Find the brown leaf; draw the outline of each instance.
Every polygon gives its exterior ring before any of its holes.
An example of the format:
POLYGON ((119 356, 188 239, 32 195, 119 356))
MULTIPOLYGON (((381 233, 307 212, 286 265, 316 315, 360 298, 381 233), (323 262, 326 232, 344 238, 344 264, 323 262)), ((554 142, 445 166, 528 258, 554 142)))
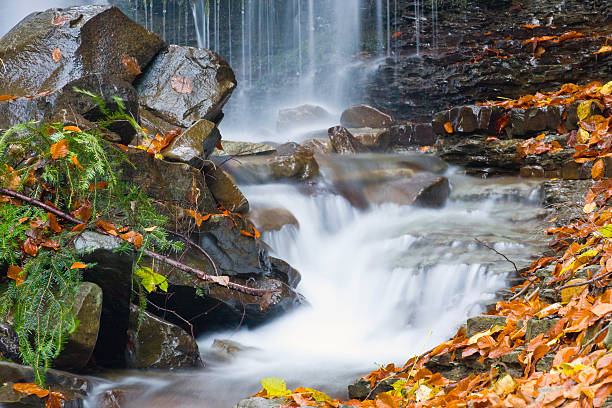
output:
POLYGON ((25 278, 22 273, 22 268, 21 268, 17 266, 11 266, 8 268, 7 277, 14 280, 15 280, 16 284, 19 285, 24 282, 25 278))
POLYGON ((63 406, 63 402, 61 401, 67 401, 67 399, 62 393, 55 391, 51 391, 53 392, 50 392, 49 396, 45 402, 45 408, 62 408, 63 406))
POLYGON ((138 248, 142 247, 143 240, 143 236, 139 233, 135 231, 130 231, 128 232, 119 236, 119 237, 124 240, 131 243, 137 247, 138 248))
POLYGON ((604 176, 604 164, 603 159, 598 159, 592 167, 591 172, 592 179, 597 181, 602 179, 604 176))
POLYGON ((23 246, 26 253, 31 256, 34 257, 36 256, 39 249, 39 247, 29 236, 24 243, 23 246))
POLYGON ((30 395, 35 395, 40 398, 43 398, 49 395, 49 390, 43 389, 35 383, 15 383, 12 388, 16 391, 30 395))
POLYGON ((61 232, 62 228, 60 226, 57 221, 57 217, 55 214, 51 213, 47 213, 49 225, 50 230, 55 233, 57 233, 61 232))
POLYGON ((96 225, 103 230, 108 233, 112 235, 117 236, 118 235, 117 230, 117 228, 113 223, 107 222, 103 220, 98 220, 96 225))
POLYGON ((53 249, 57 251, 60 249, 60 243, 54 240, 46 240, 41 243, 41 246, 53 249))
POLYGON ((141 74, 142 72, 138 61, 135 57, 126 55, 122 55, 121 58, 121 63, 129 75, 131 75, 136 76, 141 74))
POLYGON ((50 146, 50 152, 54 160, 65 157, 68 155, 69 150, 68 146, 68 142, 65 138, 50 146))
POLYGON ((55 47, 52 52, 52 56, 53 62, 57 63, 58 62, 62 59, 62 54, 59 48, 55 47))
POLYGON ((510 122, 510 116, 509 114, 505 114, 495 122, 495 129, 498 134, 501 134, 503 130, 507 127, 510 122))
POLYGON ((222 143, 223 142, 219 141, 216 146, 217 149, 221 151, 224 151, 224 149, 222 145, 222 143))
POLYGON ((77 208, 72 214, 73 214, 73 216, 85 222, 89 221, 91 217, 92 204, 87 201, 85 201, 81 203, 78 203, 77 208))
POLYGON ((192 83, 190 79, 182 76, 171 77, 171 85, 174 90, 179 93, 184 94, 189 94, 193 91, 193 87, 192 83))
POLYGON ((72 228, 71 231, 72 232, 80 232, 85 230, 87 226, 84 222, 83 224, 79 224, 72 228))

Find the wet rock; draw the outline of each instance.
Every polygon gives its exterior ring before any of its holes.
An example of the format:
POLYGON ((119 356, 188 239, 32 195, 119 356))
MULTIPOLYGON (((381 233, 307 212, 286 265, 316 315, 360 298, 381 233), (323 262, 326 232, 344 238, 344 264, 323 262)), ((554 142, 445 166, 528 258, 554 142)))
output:
MULTIPOLYGON (((20 98, 15 100, 0 102, 0 127, 5 129, 25 121, 58 122, 66 124, 74 124, 85 130, 94 128, 91 122, 105 120, 106 116, 90 96, 75 90, 74 88, 85 90, 98 95, 105 102, 109 112, 116 112, 119 108, 113 97, 120 97, 125 107, 125 112, 138 120, 139 116, 137 93, 131 84, 118 77, 100 74, 93 74, 70 81, 62 88, 51 93, 30 98, 20 98)), ((124 144, 129 144, 136 131, 124 121, 117 121, 110 124, 108 129, 110 137, 124 144)))
POLYGON ((495 326, 499 326, 506 327, 506 319, 504 316, 482 315, 472 317, 467 320, 467 324, 466 337, 470 337, 479 332, 483 331, 488 330, 495 326))
POLYGON ((276 148, 267 144, 263 143, 239 142, 222 140, 221 144, 223 148, 223 151, 215 150, 214 155, 219 156, 245 156, 263 154, 267 154, 276 153, 276 148))
POLYGON ((400 205, 416 205, 426 207, 440 207, 444 205, 450 193, 449 181, 445 177, 431 173, 423 172, 416 174, 410 178, 394 180, 379 184, 370 185, 364 188, 364 195, 371 203, 381 204, 390 202, 400 205))
POLYGON ((280 259, 272 257, 269 257, 271 271, 270 276, 283 282, 290 286, 291 288, 296 289, 301 280, 301 276, 300 272, 293 268, 286 262, 280 259))
POLYGON ((347 129, 341 126, 337 126, 329 129, 328 134, 330 140, 333 146, 335 151, 340 154, 353 154, 365 151, 365 147, 358 141, 354 137, 347 129))
POLYGON ((430 146, 434 144, 438 136, 434 132, 431 124, 421 123, 411 123, 407 124, 394 125, 389 130, 391 137, 391 144, 399 146, 430 146))
POLYGON ((95 408, 119 408, 124 407, 131 402, 137 398, 142 393, 137 390, 131 389, 110 389, 112 390, 107 390, 101 393, 97 398, 95 408))
POLYGON ((532 318, 527 322, 526 331, 526 338, 528 341, 534 338, 540 334, 545 334, 549 332, 558 322, 561 318, 550 318, 540 319, 532 318))
POLYGON ((241 401, 236 405, 232 408, 277 408, 282 406, 286 404, 285 399, 281 398, 270 399, 259 397, 251 397, 253 398, 246 399, 241 401))
POLYGON ((237 160, 226 161, 221 157, 215 157, 215 162, 220 165, 234 177, 239 183, 259 183, 271 181, 307 180, 319 176, 319 167, 314 155, 313 151, 302 146, 290 155, 277 155, 273 154, 244 156, 237 160))
POLYGON ((543 193, 543 204, 557 219, 554 225, 559 226, 568 224, 585 215, 582 210, 584 203, 584 198, 589 189, 596 183, 592 180, 551 180, 543 183, 542 187, 543 193))
POLYGON ((73 309, 79 322, 76 330, 68 335, 62 351, 58 357, 53 363, 54 367, 72 371, 78 371, 85 367, 92 355, 97 341, 100 324, 100 317, 102 309, 103 295, 101 288, 96 284, 89 282, 83 282, 80 285, 74 301, 73 309))
POLYGON ((0 358, 7 359, 21 364, 21 358, 19 352, 19 339, 17 334, 11 325, 7 323, 0 322, 0 358))
POLYGON ((261 232, 270 231, 277 231, 286 225, 292 225, 299 228, 299 224, 297 220, 290 211, 284 208, 258 208, 252 210, 248 215, 248 217, 261 232))
POLYGON ((384 151, 388 150, 392 143, 393 139, 391 132, 387 129, 358 128, 360 129, 349 129, 349 131, 367 150, 376 151, 384 151))
POLYGON ((227 361, 230 360, 239 354, 248 351, 254 351, 258 349, 251 347, 245 346, 240 343, 227 339, 214 339, 212 347, 217 357, 227 361))
POLYGON ((203 367, 203 364, 196 341, 192 336, 179 327, 164 320, 146 311, 142 312, 137 306, 130 305, 130 332, 132 339, 133 349, 128 357, 128 366, 141 369, 145 368, 168 369, 203 367))
POLYGON ((175 138, 171 144, 161 151, 162 156, 168 160, 187 163, 197 168, 201 168, 203 164, 203 160, 207 159, 221 140, 221 136, 215 124, 205 119, 200 119, 194 124, 180 135, 175 138))
POLYGON ((99 6, 81 6, 64 9, 54 9, 30 14, 0 40, 0 58, 3 62, 3 79, 0 85, 0 93, 15 96, 35 95, 44 91, 56 91, 75 79, 92 74, 101 73, 117 77, 131 83, 138 74, 137 66, 144 68, 159 51, 166 46, 164 42, 159 36, 148 31, 128 18, 117 7, 99 6), (57 62, 53 62, 53 52, 57 48, 62 56, 57 62), (133 70, 126 61, 134 58, 133 70))
POLYGON ((484 107, 472 105, 453 107, 452 109, 439 112, 434 115, 432 121, 432 128, 435 133, 439 135, 443 135, 447 134, 446 130, 444 126, 448 121, 452 124, 453 132, 466 133, 472 133, 478 131, 491 133, 495 132, 495 126, 497 121, 501 118, 504 113, 504 109, 497 107, 484 107))
POLYGON ((381 110, 370 105, 363 104, 354 106, 347 109, 342 113, 340 121, 342 125, 348 128, 361 128, 365 127, 374 128, 388 128, 395 124, 395 118, 391 115, 381 110))
POLYGON ((306 127, 311 127, 319 123, 327 123, 333 120, 333 116, 326 110, 320 106, 308 104, 304 104, 294 108, 283 109, 279 110, 276 126, 278 132, 294 130, 295 128, 306 127))
MULTIPOLYGON (((44 407, 44 401, 36 397, 34 399, 26 397, 25 394, 18 393, 12 389, 12 384, 19 382, 33 382, 34 378, 33 368, 3 361, 0 362, 0 399, 0 406, 5 407, 44 407)), ((91 390, 92 386, 88 379, 72 374, 58 370, 50 369, 46 375, 46 383, 52 390, 62 392, 68 399, 63 406, 67 408, 78 408, 83 407, 83 399, 91 390)))
POLYGON ((123 166, 122 176, 125 181, 140 188, 146 194, 154 200, 162 202, 159 207, 163 214, 171 218, 177 216, 162 205, 168 203, 185 208, 193 208, 192 202, 197 202, 197 210, 203 214, 216 210, 217 206, 215 201, 207 186, 204 174, 187 164, 170 162, 156 159, 142 150, 130 149, 127 153, 128 159, 136 166, 128 165, 123 166))
POLYGON ((211 166, 209 169, 205 170, 206 182, 210 191, 218 204, 231 211, 243 214, 249 213, 249 202, 237 186, 234 180, 227 172, 216 166, 211 166))
POLYGON ((172 45, 166 50, 158 54, 136 84, 141 104, 160 118, 170 123, 184 127, 189 127, 201 118, 217 123, 220 117, 222 109, 236 87, 236 81, 232 70, 225 60, 211 50, 172 45))
POLYGON ((81 260, 86 263, 96 263, 93 267, 86 269, 83 274, 83 281, 88 282, 93 282, 102 289, 102 307, 97 341, 93 353, 93 358, 96 364, 105 367, 125 367, 125 347, 128 341, 127 334, 129 322, 129 301, 132 295, 132 271, 133 257, 129 254, 118 255, 115 251, 123 243, 118 238, 89 231, 85 231, 75 241, 75 249, 81 253, 81 260))
POLYGON ((316 154, 329 154, 333 153, 334 149, 332 144, 330 140, 322 139, 308 139, 302 143, 302 146, 313 151, 316 154))

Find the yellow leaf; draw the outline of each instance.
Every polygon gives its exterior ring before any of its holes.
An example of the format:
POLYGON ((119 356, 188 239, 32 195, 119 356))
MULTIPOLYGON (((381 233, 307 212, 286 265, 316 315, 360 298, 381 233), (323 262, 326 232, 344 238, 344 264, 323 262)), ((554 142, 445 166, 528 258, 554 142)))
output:
POLYGON ((261 384, 269 397, 280 397, 290 395, 291 391, 287 389, 285 381, 282 379, 271 377, 261 380, 261 384))
POLYGON ((590 116, 591 112, 591 107, 592 101, 590 100, 585 100, 587 101, 582 101, 579 105, 577 109, 577 114, 580 121, 584 120, 590 116))
POLYGON ((583 370, 586 366, 582 364, 575 362, 577 363, 561 363, 558 367, 557 365, 557 369, 567 376, 570 376, 574 374, 583 370))
POLYGON ((503 326, 497 325, 488 330, 477 333, 471 337, 468 341, 467 345, 472 345, 477 343, 479 339, 485 336, 489 336, 505 329, 505 327, 503 326))
POLYGON ((607 83, 599 90, 600 94, 605 95, 611 95, 612 93, 612 81, 611 81, 607 83))
POLYGON ((581 128, 580 128, 577 133, 577 142, 580 144, 584 144, 588 142, 590 138, 590 133, 587 131, 581 128))
POLYGON ((586 204, 583 208, 583 212, 587 214, 588 214, 594 211, 596 207, 596 203, 594 202, 590 202, 592 203, 586 204))
POLYGON ((506 374, 495 383, 494 392, 502 398, 511 393, 517 388, 518 384, 510 374, 506 374))
MULTIPOLYGON (((568 303, 574 296, 579 294, 583 292, 583 290, 588 287, 585 285, 579 285, 581 286, 576 286, 568 288, 561 290, 561 297, 563 303, 568 303)), ((582 283, 586 281, 585 279, 578 278, 570 280, 567 284, 571 284, 582 283)))

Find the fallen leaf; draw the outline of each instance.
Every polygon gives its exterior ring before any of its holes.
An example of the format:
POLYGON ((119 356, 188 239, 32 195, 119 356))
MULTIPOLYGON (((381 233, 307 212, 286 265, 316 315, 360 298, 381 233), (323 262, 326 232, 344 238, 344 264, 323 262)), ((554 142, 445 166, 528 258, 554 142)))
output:
POLYGON ((230 281, 230 280, 229 276, 221 276, 209 275, 210 281, 211 281, 223 286, 225 286, 227 287, 230 281))
POLYGON ((591 172, 592 179, 597 181, 602 179, 604 176, 604 164, 603 159, 598 159, 592 167, 591 172))
POLYGON ((212 215, 213 214, 207 214, 203 215, 193 210, 187 209, 186 211, 195 219, 196 223, 197 226, 200 227, 203 221, 207 221, 212 215))
POLYGON ((64 132, 70 131, 73 132, 82 132, 82 131, 79 127, 75 126, 67 126, 63 127, 63 129, 64 132))
MULTIPOLYGON (((568 288, 561 290, 561 297, 563 303, 568 303, 574 296, 579 294, 583 292, 583 290, 588 287, 585 285, 579 285, 581 286, 576 286, 568 288)), ((578 279, 573 279, 567 282, 568 285, 573 284, 577 284, 582 283, 587 281, 585 279, 577 278, 578 279)))
POLYGON ((82 269, 87 268, 87 265, 85 263, 79 262, 75 262, 71 265, 70 269, 82 269))
POLYGON ((15 280, 16 284, 19 285, 25 281, 25 278, 22 273, 22 268, 21 268, 17 266, 10 266, 8 269, 7 273, 7 277, 11 279, 15 280))
POLYGON ((522 26, 528 29, 532 29, 540 27, 540 25, 524 25, 522 26))
POLYGON ((118 235, 117 230, 117 228, 113 223, 107 222, 103 220, 98 220, 96 224, 97 226, 106 232, 112 235, 116 236, 118 235))
POLYGON ((494 392, 498 395, 503 398, 507 395, 513 392, 518 387, 518 383, 514 380, 512 376, 508 374, 506 374, 495 383, 494 392))
POLYGON ((65 138, 50 146, 50 152, 54 160, 65 157, 68 155, 69 150, 68 146, 68 142, 65 138))
POLYGON ((52 232, 57 233, 61 232, 62 228, 59 225, 57 221, 57 217, 55 214, 51 213, 47 213, 48 218, 49 222, 49 227, 52 232))
POLYGON ((71 162, 78 168, 84 171, 85 169, 80 163, 76 155, 72 155, 71 158, 71 162))
POLYGON ((67 401, 67 399, 62 393, 55 391, 51 391, 45 403, 45 408, 62 408, 63 406, 63 402, 61 401, 67 401))
POLYGON ((66 22, 70 21, 70 17, 66 16, 59 15, 52 19, 51 23, 55 26, 59 27, 60 29, 66 22))
POLYGON ((452 134, 454 130, 451 122, 447 122, 445 123, 444 124, 444 128, 447 133, 452 134))
POLYGON ((37 253, 38 253, 39 247, 32 239, 28 237, 24 243, 23 246, 25 253, 33 257, 36 257, 37 253))
POLYGON ((0 95, 0 102, 8 101, 13 100, 18 98, 13 96, 7 95, 0 95))
POLYGON ((126 241, 131 243, 138 248, 142 247, 143 239, 143 235, 135 231, 129 231, 129 232, 119 235, 120 238, 126 241))
POLYGON ((588 214, 594 211, 597 205, 595 202, 593 202, 586 204, 583 208, 583 212, 587 214, 588 214))
POLYGON ((600 54, 612 51, 612 46, 607 45, 603 45, 598 51, 594 52, 594 54, 600 54))
POLYGON ((142 72, 138 61, 135 57, 126 55, 122 55, 121 58, 121 63, 129 75, 131 75, 136 76, 141 74, 142 72))
POLYGON ((177 92, 181 94, 189 94, 193 91, 193 87, 192 83, 190 79, 182 76, 176 76, 170 78, 171 85, 173 89, 177 92))
POLYGON ((57 47, 53 49, 52 54, 52 58, 55 63, 59 62, 62 58, 62 54, 59 48, 58 49, 57 47))
POLYGON ((40 398, 43 398, 49 395, 49 390, 42 389, 40 386, 35 383, 15 383, 12 388, 16 391, 30 395, 35 395, 40 398))

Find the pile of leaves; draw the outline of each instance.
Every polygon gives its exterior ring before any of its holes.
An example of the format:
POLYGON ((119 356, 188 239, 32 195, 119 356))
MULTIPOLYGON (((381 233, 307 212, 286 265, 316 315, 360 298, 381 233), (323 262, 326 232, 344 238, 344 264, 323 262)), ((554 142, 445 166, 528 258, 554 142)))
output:
MULTIPOLYGON (((608 406, 612 388, 612 352, 608 349, 612 342, 612 180, 604 177, 604 160, 612 155, 612 82, 605 84, 595 82, 582 86, 567 83, 557 92, 527 95, 519 99, 483 103, 511 109, 556 105, 565 107, 578 102, 579 131, 569 132, 567 146, 575 149, 574 159, 579 163, 593 161, 592 178, 598 182, 589 190, 584 203, 584 217, 567 225, 547 229, 545 233, 554 237, 550 245, 559 255, 537 259, 524 273, 525 282, 511 289, 515 293, 510 299, 499 301, 487 315, 505 317, 505 323, 467 337, 465 329, 460 329, 453 338, 410 360, 400 367, 390 364, 363 377, 373 391, 380 383, 391 384, 393 390, 377 394, 371 392, 373 399, 340 401, 303 387, 292 391, 276 379, 266 379, 258 396, 269 398, 283 397, 287 407, 304 406, 336 407, 345 406, 385 408, 410 407, 506 407, 579 408, 608 406), (487 372, 473 373, 458 380, 452 380, 427 369, 427 362, 442 356, 461 365, 461 359, 478 357, 478 362, 489 362, 491 367, 487 372), (532 338, 527 336, 527 323, 532 320, 555 319, 551 329, 532 338), (512 375, 500 360, 504 355, 522 367, 522 376, 512 375), (560 301, 550 304, 540 299, 539 292, 549 288, 558 294, 560 301), (541 371, 536 368, 538 362, 545 357, 553 359, 550 370, 541 371)), ((561 146, 543 144, 542 136, 524 141, 517 153, 522 156, 553 151, 561 146)), ((568 133, 561 125, 558 133, 568 133)))

